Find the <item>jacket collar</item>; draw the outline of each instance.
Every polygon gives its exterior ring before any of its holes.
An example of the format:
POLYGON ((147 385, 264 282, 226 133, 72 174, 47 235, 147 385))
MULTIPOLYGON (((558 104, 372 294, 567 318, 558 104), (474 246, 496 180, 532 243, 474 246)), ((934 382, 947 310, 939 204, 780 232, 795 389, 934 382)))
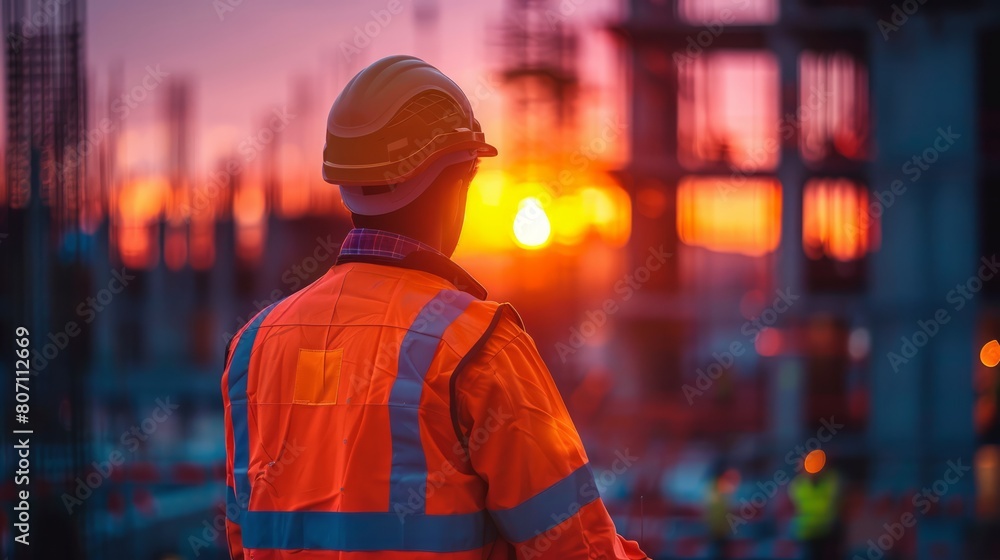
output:
POLYGON ((394 233, 368 229, 353 229, 348 235, 335 264, 358 262, 385 265, 426 272, 437 276, 449 282, 457 288, 481 300, 486 299, 487 291, 475 278, 460 266, 442 253, 418 241, 394 233), (394 244, 397 248, 403 245, 404 249, 388 253, 377 247, 377 240, 383 242, 388 235, 399 242, 394 244))

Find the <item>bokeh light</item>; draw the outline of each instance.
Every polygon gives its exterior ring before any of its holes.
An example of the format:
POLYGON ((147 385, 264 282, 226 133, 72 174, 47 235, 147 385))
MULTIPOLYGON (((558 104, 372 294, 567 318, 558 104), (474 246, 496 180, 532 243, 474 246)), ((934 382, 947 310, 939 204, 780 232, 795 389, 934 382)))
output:
POLYGON ((860 361, 867 357, 870 351, 871 345, 871 338, 870 331, 866 328, 860 327, 852 330, 848 339, 848 353, 852 359, 860 361))
POLYGON ((985 344, 982 348, 980 354, 980 359, 983 364, 988 367, 995 367, 1000 361, 1000 343, 995 339, 985 344))
POLYGON ((755 342, 755 350, 760 356, 769 357, 778 355, 781 351, 783 344, 783 337, 780 330, 773 328, 764 328, 759 334, 755 342))

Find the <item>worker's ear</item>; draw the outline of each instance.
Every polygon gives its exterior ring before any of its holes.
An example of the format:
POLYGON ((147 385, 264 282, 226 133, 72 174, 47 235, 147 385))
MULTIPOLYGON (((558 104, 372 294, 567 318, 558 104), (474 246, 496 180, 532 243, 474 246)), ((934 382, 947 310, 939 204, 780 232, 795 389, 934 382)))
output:
POLYGON ((471 187, 471 183, 477 175, 479 167, 479 158, 472 159, 472 165, 470 170, 466 177, 464 185, 465 189, 467 190, 471 187))

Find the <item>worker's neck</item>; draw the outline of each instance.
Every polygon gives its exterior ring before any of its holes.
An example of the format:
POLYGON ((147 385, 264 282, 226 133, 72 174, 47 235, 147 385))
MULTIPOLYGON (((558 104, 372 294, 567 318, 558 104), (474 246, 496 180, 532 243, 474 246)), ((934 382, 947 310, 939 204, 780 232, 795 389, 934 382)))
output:
POLYGON ((404 225, 395 225, 387 227, 377 227, 379 229, 407 237, 425 244, 440 252, 445 253, 444 244, 444 236, 441 231, 433 228, 411 228, 404 225))

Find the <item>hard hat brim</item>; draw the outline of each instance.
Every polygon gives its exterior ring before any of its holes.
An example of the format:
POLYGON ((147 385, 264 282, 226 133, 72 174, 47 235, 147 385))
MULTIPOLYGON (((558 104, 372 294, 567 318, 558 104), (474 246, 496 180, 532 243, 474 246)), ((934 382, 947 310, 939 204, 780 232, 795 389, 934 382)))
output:
MULTIPOLYGON (((339 185, 371 186, 396 184, 406 181, 423 172, 431 163, 448 154, 463 151, 475 151, 478 157, 496 157, 499 151, 493 146, 485 142, 483 133, 466 129, 437 135, 406 157, 393 159, 389 150, 383 161, 357 165, 340 164, 333 162, 330 152, 332 147, 328 144, 325 153, 323 168, 323 178, 326 182, 339 185)), ((350 149, 347 145, 340 149, 350 149)))
POLYGON ((481 156, 479 151, 473 149, 453 152, 438 158, 425 167, 421 172, 406 180, 392 185, 391 188, 382 186, 388 190, 374 194, 365 194, 364 190, 381 185, 339 185, 341 197, 346 207, 353 213, 363 215, 381 215, 400 209, 414 201, 428 188, 444 169, 452 165, 471 161, 481 156))

